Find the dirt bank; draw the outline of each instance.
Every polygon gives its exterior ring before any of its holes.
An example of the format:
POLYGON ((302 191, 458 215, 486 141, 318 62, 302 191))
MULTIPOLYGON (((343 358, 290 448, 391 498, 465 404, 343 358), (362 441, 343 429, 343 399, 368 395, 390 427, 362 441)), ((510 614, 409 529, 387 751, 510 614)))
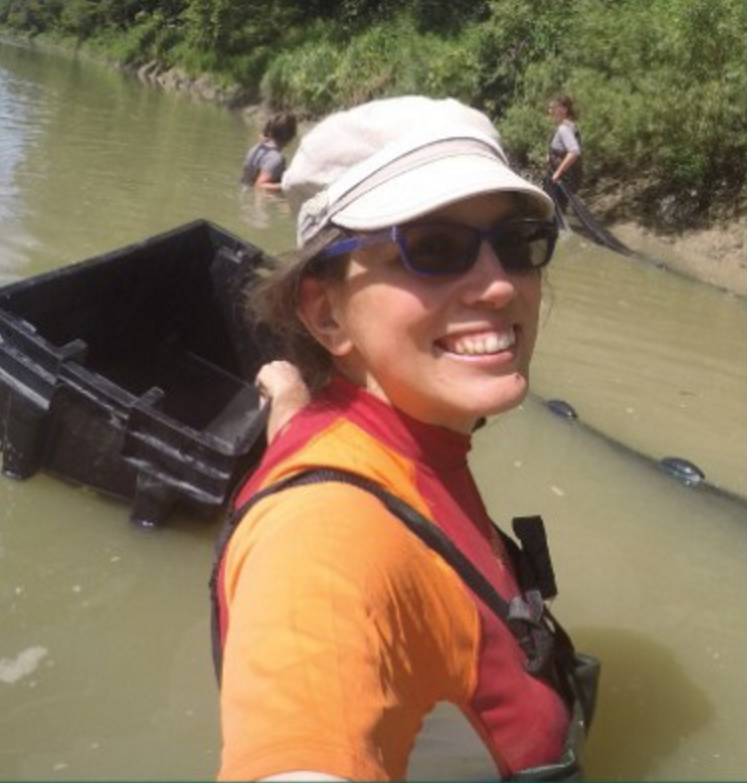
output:
POLYGON ((737 204, 734 199, 723 198, 711 205, 707 212, 688 212, 688 205, 670 197, 656 198, 649 195, 651 191, 650 183, 619 184, 606 182, 590 187, 580 193, 585 204, 596 218, 620 240, 631 249, 677 272, 702 282, 731 292, 744 298, 747 292, 747 270, 745 254, 745 241, 747 226, 743 197, 737 204))
MULTIPOLYGON (((604 224, 616 237, 633 250, 653 259, 668 268, 704 283, 727 290, 742 297, 747 293, 747 270, 745 264, 745 234, 747 230, 747 223, 743 217, 729 220, 706 228, 686 229, 677 233, 659 232, 632 221, 614 221, 604 224)), ((594 210, 593 205, 589 203, 590 209, 594 210)))

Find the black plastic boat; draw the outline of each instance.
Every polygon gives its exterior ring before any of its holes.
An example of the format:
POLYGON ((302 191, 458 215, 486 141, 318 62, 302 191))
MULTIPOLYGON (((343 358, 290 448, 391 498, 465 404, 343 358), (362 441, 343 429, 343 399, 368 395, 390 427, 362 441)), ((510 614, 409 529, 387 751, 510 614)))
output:
POLYGON ((264 446, 264 415, 251 379, 270 352, 266 341, 242 322, 239 289, 256 279, 259 268, 272 265, 272 260, 255 247, 206 221, 196 221, 133 245, 0 288, 0 445, 4 475, 23 480, 41 470, 131 502, 130 518, 144 526, 161 523, 177 503, 201 512, 215 511, 225 503, 240 477, 256 463, 264 446))

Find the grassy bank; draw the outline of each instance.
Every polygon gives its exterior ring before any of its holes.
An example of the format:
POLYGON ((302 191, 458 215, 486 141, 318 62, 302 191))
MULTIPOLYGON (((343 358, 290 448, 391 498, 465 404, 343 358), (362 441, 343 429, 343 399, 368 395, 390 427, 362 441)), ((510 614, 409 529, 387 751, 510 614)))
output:
POLYGON ((0 26, 27 35, 59 36, 123 64, 136 65, 155 61, 166 67, 178 66, 194 76, 209 73, 217 83, 236 85, 245 101, 262 101, 313 117, 368 98, 413 92, 455 96, 484 110, 498 123, 512 156, 523 165, 542 166, 549 129, 544 111, 548 97, 560 89, 574 95, 582 109, 581 125, 588 154, 586 172, 591 181, 612 175, 621 179, 646 173, 658 194, 687 196, 683 210, 692 214, 707 210, 714 200, 732 201, 743 189, 747 148, 745 142, 745 4, 736 0, 485 0, 449 4, 428 0, 343 0, 335 4, 302 0, 265 3, 245 0, 0 0, 0 26))
POLYGON ((736 0, 479 0, 466 4, 424 0, 345 0, 332 4, 318 0, 119 0, 0 0, 0 26, 16 35, 39 36, 131 68, 178 69, 194 79, 207 75, 223 99, 290 109, 309 119, 370 98, 415 92, 456 97, 485 111, 497 123, 513 162, 540 177, 551 128, 545 110, 549 96, 563 90, 578 101, 585 153, 586 193, 604 207, 614 189, 629 188, 623 218, 671 235, 736 220, 744 213, 747 159, 745 54, 745 4, 736 0))

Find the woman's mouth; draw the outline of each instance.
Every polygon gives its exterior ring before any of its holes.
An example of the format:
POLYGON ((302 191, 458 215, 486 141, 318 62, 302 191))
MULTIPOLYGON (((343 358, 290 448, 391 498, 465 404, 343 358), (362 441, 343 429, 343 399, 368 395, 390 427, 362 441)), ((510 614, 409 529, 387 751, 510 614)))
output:
POLYGON ((497 332, 487 332, 476 334, 450 336, 442 339, 439 343, 444 350, 457 355, 472 356, 493 355, 509 349, 515 344, 516 339, 514 330, 511 326, 508 330, 497 332))

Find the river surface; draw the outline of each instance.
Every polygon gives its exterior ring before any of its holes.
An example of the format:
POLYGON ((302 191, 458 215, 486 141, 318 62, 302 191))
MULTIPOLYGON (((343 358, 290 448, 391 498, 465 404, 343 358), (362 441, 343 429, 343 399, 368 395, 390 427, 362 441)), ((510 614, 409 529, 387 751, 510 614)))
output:
MULTIPOLYGON (((474 468, 494 518, 505 525, 514 514, 542 513, 549 529, 560 589, 554 608, 582 647, 604 659, 601 697, 588 751, 588 776, 601 780, 744 780, 747 764, 747 573, 745 483, 747 464, 744 300, 566 236, 547 275, 542 331, 533 368, 533 395, 521 409, 490 423, 475 437, 474 468), (687 488, 658 466, 666 455, 689 459, 706 473, 706 485, 687 488), (574 406, 578 420, 562 420, 543 403, 553 397, 574 406)), ((144 532, 129 524, 127 506, 39 473, 23 483, 0 477, 0 780, 201 780, 214 778, 219 756, 218 710, 209 646, 207 583, 218 522, 179 515, 157 531, 144 532)), ((284 201, 240 193, 240 161, 257 134, 238 113, 153 89, 108 68, 0 42, 0 285, 90 257, 204 217, 274 254, 293 246, 293 226, 284 201)), ((444 710, 425 726, 410 773, 419 779, 476 779, 485 773, 480 761, 470 758, 475 740, 444 710)))

